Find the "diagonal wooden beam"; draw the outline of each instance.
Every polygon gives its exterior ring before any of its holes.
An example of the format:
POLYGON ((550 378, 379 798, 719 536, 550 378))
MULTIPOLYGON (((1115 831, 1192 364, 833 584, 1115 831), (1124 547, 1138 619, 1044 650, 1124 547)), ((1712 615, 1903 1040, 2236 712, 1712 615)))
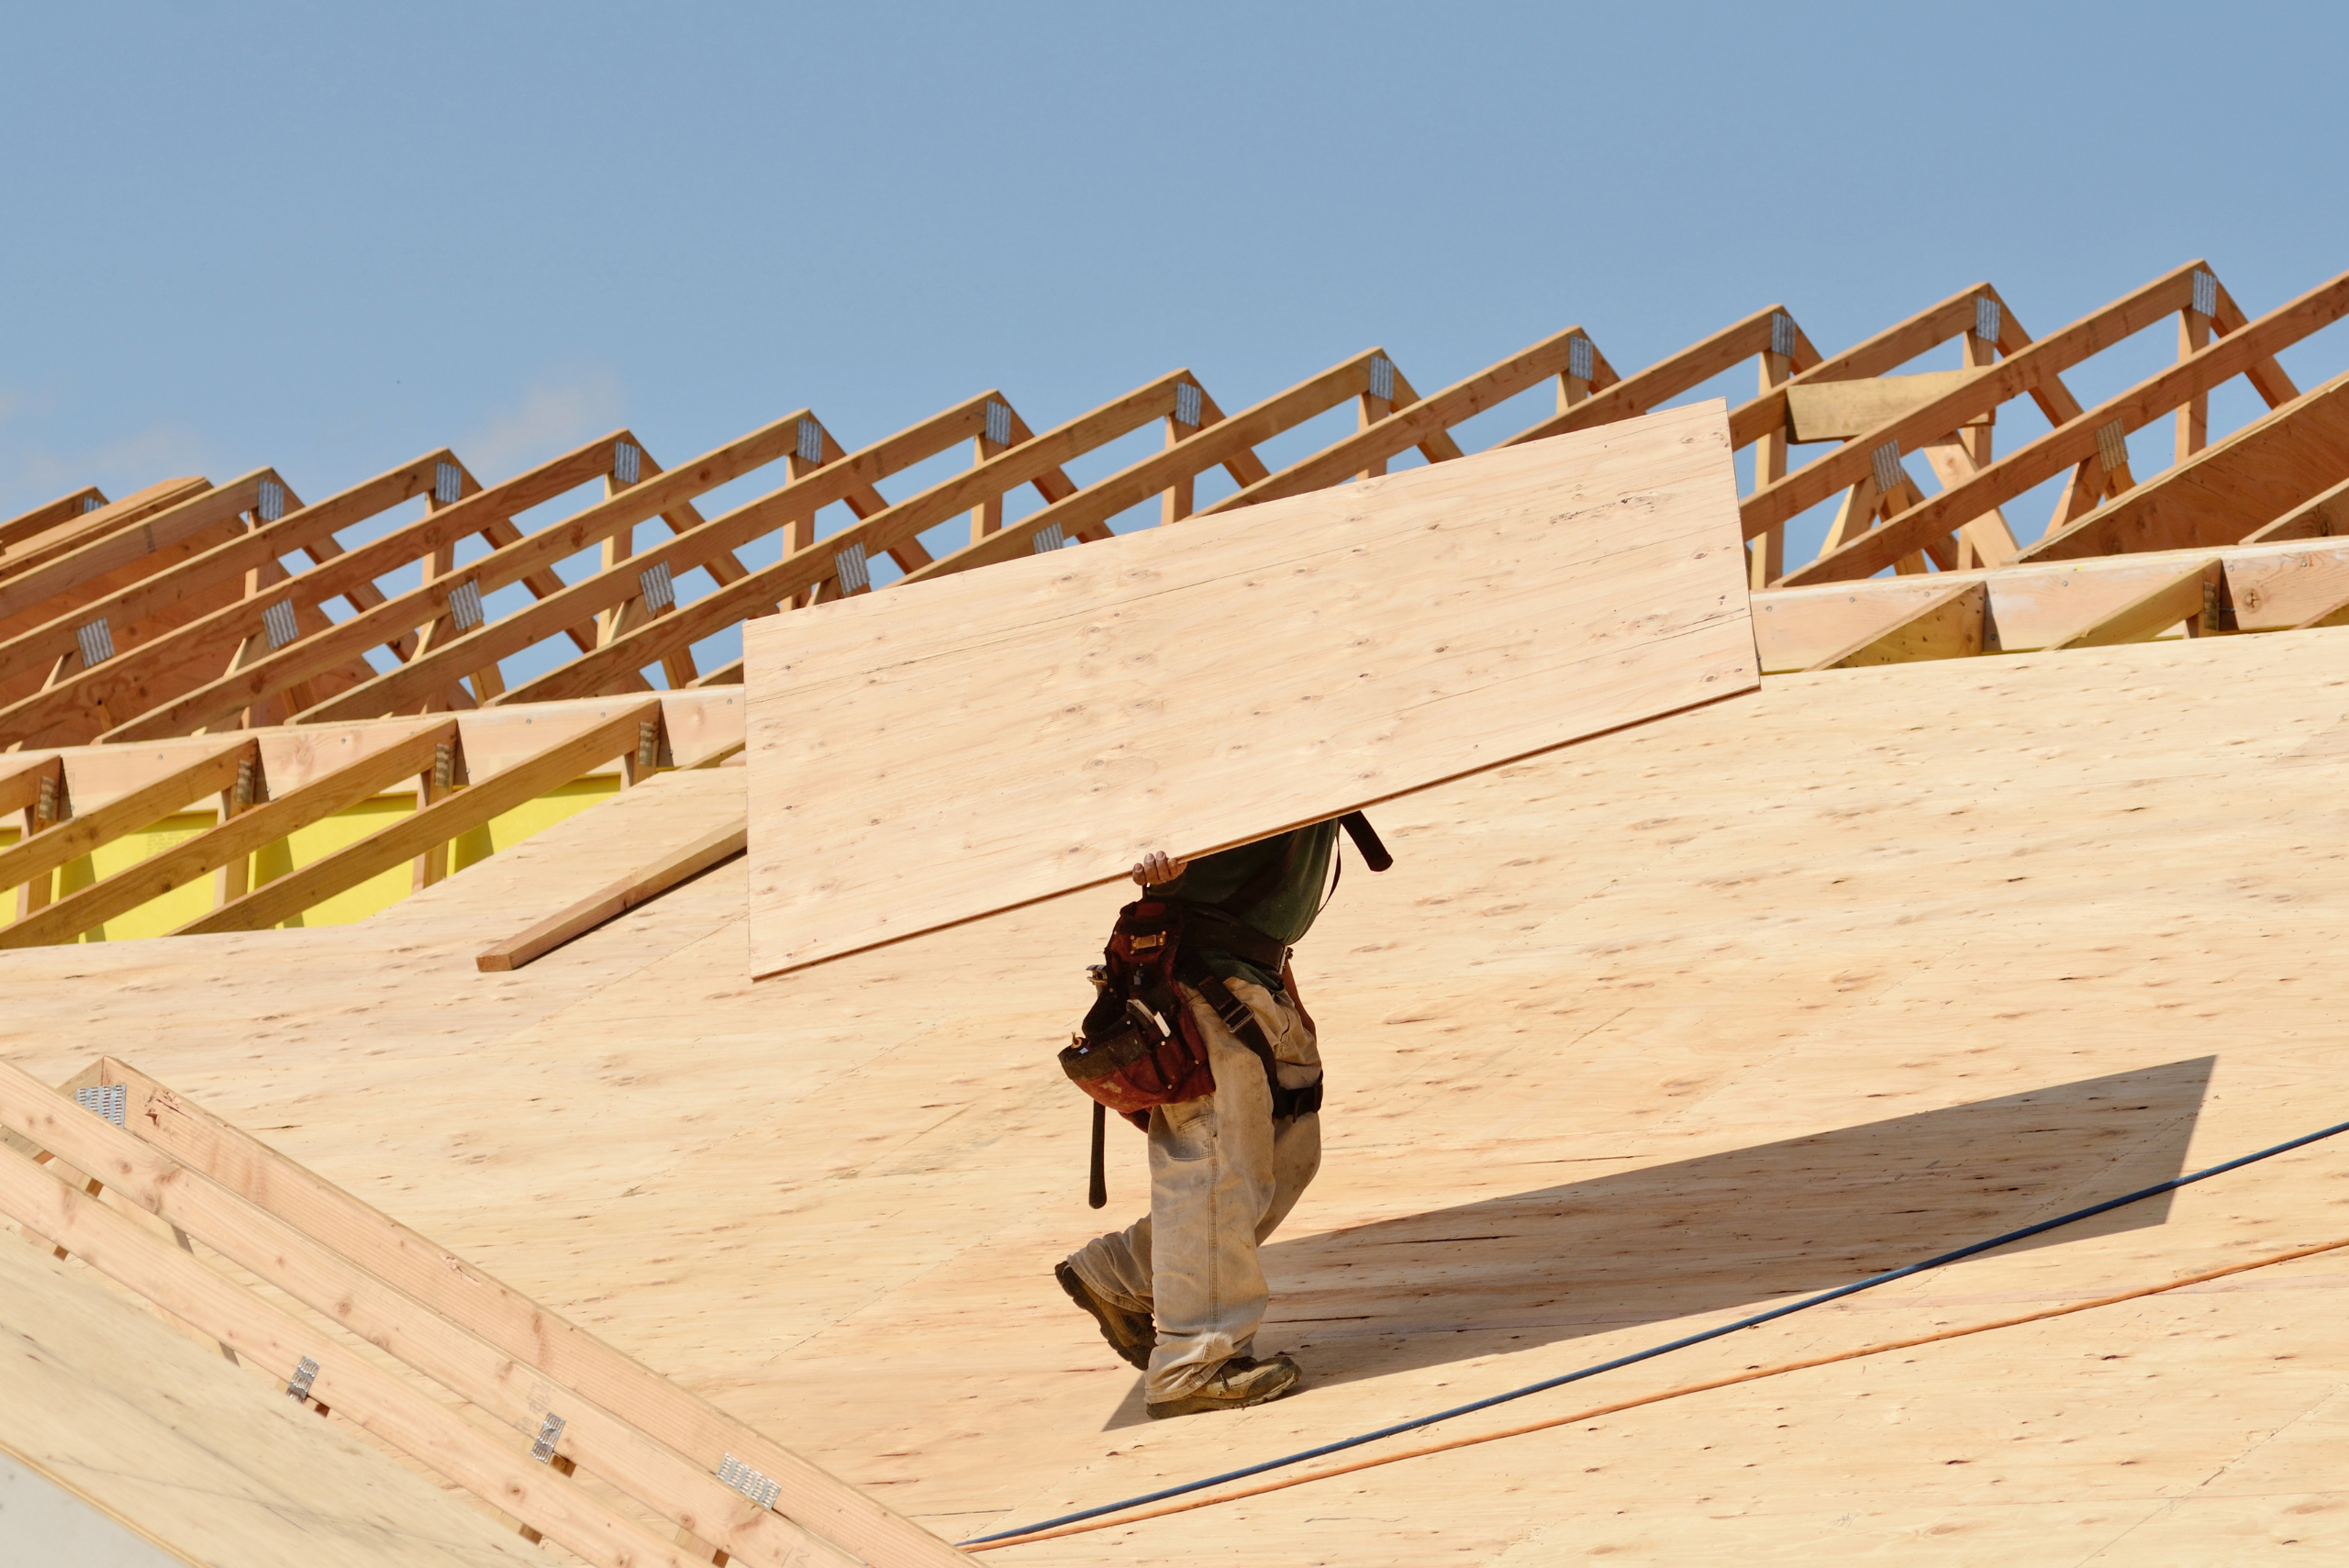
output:
POLYGON ((766 613, 807 590, 839 589, 841 557, 853 550, 868 555, 885 550, 1079 456, 1174 410, 1179 385, 1197 385, 1186 371, 1175 371, 827 537, 785 554, 780 562, 649 623, 510 692, 500 702, 526 702, 596 695, 611 683, 741 621, 766 613))
POLYGON ((640 722, 660 722, 661 705, 654 701, 637 705, 551 744, 496 773, 446 796, 361 840, 261 886, 179 928, 173 935, 260 929, 273 926, 378 873, 400 866, 502 814, 574 780, 596 765, 638 749, 640 722))
MULTIPOLYGON (((673 582, 697 566, 740 578, 748 574, 730 551, 781 523, 776 507, 753 503, 709 521, 689 509, 692 497, 796 453, 806 428, 820 428, 810 410, 802 408, 674 469, 656 473, 563 521, 519 537, 468 566, 443 574, 339 630, 339 640, 373 639, 402 621, 430 625, 445 616, 452 595, 466 584, 483 597, 529 573, 607 541, 629 540, 605 569, 465 632, 450 631, 401 666, 304 711, 305 722, 397 712, 427 699, 453 681, 495 667, 499 661, 643 595, 642 574, 656 565, 665 566, 673 582), (637 552, 629 537, 640 524, 657 517, 673 525, 694 519, 663 545, 637 552)), ((795 480, 794 500, 811 512, 868 483, 835 463, 827 463, 795 480)), ((324 643, 305 663, 329 651, 324 643)))
MULTIPOLYGON (((1221 465, 1243 487, 1266 476, 1263 463, 1253 456, 1255 446, 1352 398, 1369 395, 1371 361, 1387 358, 1383 350, 1374 347, 1232 415, 1222 416, 1202 391, 1203 417, 1197 432, 989 536, 907 575, 909 583, 1032 554, 1037 536, 1057 526, 1064 538, 1081 538, 1106 531, 1108 519, 1221 465)), ((1395 371, 1398 405, 1410 404, 1398 369, 1395 371)), ((1186 505, 1179 515, 1193 515, 1186 505)))
POLYGON ((1970 330, 1977 319, 1976 300, 1985 298, 2003 304, 1987 282, 1965 289, 1834 356, 1818 360, 1731 412, 1732 447, 1740 450, 1788 425, 1786 388, 1793 385, 1870 378, 1887 373, 1952 338, 1970 330))
POLYGON ((1199 512, 1205 517, 1341 484, 1418 446, 1431 463, 1459 453, 1447 434, 1452 427, 1495 405, 1587 362, 1596 373, 1588 380, 1593 388, 1611 385, 1617 379, 1582 328, 1575 325, 1441 391, 1397 406, 1386 417, 1243 488, 1199 512))
POLYGON ((0 560, 0 582, 6 581, 110 535, 134 526, 148 517, 212 489, 209 481, 200 477, 181 477, 159 482, 88 513, 56 525, 43 533, 30 534, 9 543, 0 560))
MULTIPOLYGON (((117 718, 105 740, 157 739, 220 723, 302 680, 323 673, 374 646, 390 645, 435 617, 405 618, 413 600, 403 595, 397 613, 385 599, 317 634, 269 651, 260 603, 232 605, 146 647, 146 658, 124 667, 111 684, 96 683, 83 695, 117 718), (207 657, 226 660, 242 648, 255 651, 239 667, 184 693, 161 698, 154 684, 172 660, 207 657)), ((309 608, 372 588, 376 579, 610 473, 618 442, 634 440, 626 431, 597 439, 508 481, 481 490, 395 531, 342 552, 288 581, 288 602, 309 608)), ((444 589, 436 614, 448 613, 444 589)))
MULTIPOLYGON (((455 462, 445 448, 258 527, 0 643, 0 669, 27 667, 78 652, 77 628, 94 617, 106 619, 120 659, 135 651, 141 624, 173 611, 205 592, 230 584, 246 574, 276 568, 280 557, 300 549, 317 552, 320 560, 342 552, 333 536, 340 530, 432 489, 441 463, 455 462)), ((46 733, 50 727, 101 705, 127 665, 92 667, 0 710, 0 736, 19 737, 46 733)), ((263 604, 292 595, 263 593, 263 604)), ((260 606, 244 606, 244 615, 258 616, 260 606)))
MULTIPOLYGON (((1787 585, 1864 578, 1954 530, 1957 526, 2077 464, 2098 460, 2115 426, 2123 436, 2349 313, 2349 272, 2338 276, 2071 420, 1964 481, 1785 576, 1787 585)), ((2002 384, 2031 357, 2030 350, 1980 372, 1975 383, 1936 402, 1954 405, 1949 410, 1917 414, 1842 448, 1772 488, 1784 491, 1802 476, 1839 462, 1854 479, 1870 453, 1856 450, 1880 436, 1884 441, 1928 441, 1927 424, 1953 428, 1947 417, 1962 412, 1978 386, 2002 384)), ((1771 515, 1755 507, 1768 492, 1746 503, 1746 528, 1751 535, 1757 516, 1771 515)))
MULTIPOLYGON (((1890 443, 1903 455, 1965 426, 1970 418, 2039 388, 2045 379, 2190 304, 2197 261, 2179 268, 2126 296, 1979 370, 1965 383, 1899 418, 1848 442, 1749 496, 1741 506, 1742 526, 1748 539, 1784 523, 1867 477, 1876 450, 1890 443)), ((1954 522, 1937 538, 1955 530, 1954 522)))
POLYGON ((39 878, 113 840, 176 812, 195 799, 232 787, 240 767, 259 768, 259 751, 250 739, 223 739, 216 748, 90 812, 80 813, 25 839, 0 854, 0 888, 15 888, 39 878))
POLYGON ((83 933, 405 781, 432 769, 440 747, 456 745, 457 730, 453 721, 425 725, 351 763, 232 817, 211 828, 74 893, 0 930, 0 950, 72 941, 83 933))
POLYGON ((1853 642, 1809 666, 1809 673, 1929 660, 1971 656, 1983 652, 1986 613, 1988 600, 1987 585, 1977 580, 1955 584, 1928 598, 1921 606, 1900 612, 1889 625, 1865 633, 1853 642))
POLYGON ((844 1567, 854 1560, 743 1496, 528 1361, 526 1379, 507 1353, 394 1287, 326 1242, 309 1236, 128 1131, 89 1113, 17 1069, 0 1063, 0 1124, 83 1173, 103 1173, 106 1188, 393 1356, 529 1439, 538 1433, 546 1409, 557 1408, 565 1420, 556 1445, 559 1457, 616 1485, 669 1521, 685 1520, 740 1561, 780 1568, 812 1552, 844 1567))
POLYGON ((746 851, 747 817, 740 817, 663 856, 476 954, 476 968, 483 973, 504 973, 517 969, 746 851))
POLYGON ((729 1454, 782 1484, 776 1508, 884 1568, 947 1568, 964 1560, 929 1531, 562 1318, 117 1059, 99 1063, 103 1082, 125 1086, 127 1129, 305 1233, 331 1243, 340 1254, 522 1362, 537 1366, 713 1473, 729 1454))
POLYGON ((0 552, 50 529, 75 521, 106 506, 105 494, 96 485, 88 485, 0 523, 0 552))
MULTIPOLYGON (((2255 358, 2243 374, 2272 410, 2301 395, 2292 379, 2271 355, 2255 358)), ((2249 318, 2226 286, 2212 274, 2216 309, 2210 319, 2212 328, 2221 335, 2236 331, 2249 324, 2249 318)))
MULTIPOLYGON (((677 471, 681 485, 697 474, 733 475, 781 457, 792 465, 792 477, 778 489, 676 535, 659 548, 626 559, 542 601, 499 617, 300 716, 304 723, 391 712, 419 699, 451 676, 507 658, 558 632, 563 625, 641 600, 644 571, 665 565, 673 586, 685 574, 764 534, 785 529, 786 554, 822 506, 875 496, 872 484, 956 444, 985 426, 988 393, 952 407, 853 454, 843 452, 805 409, 731 445, 728 461, 690 463, 677 471), (812 462, 798 457, 803 426, 819 432, 821 457, 812 462)), ((611 522, 584 515, 541 550, 592 543, 611 522)), ((511 568, 486 559, 475 566, 488 570, 491 583, 511 568)), ((753 574, 742 571, 718 591, 736 592, 753 574)), ((444 597, 455 582, 443 580, 422 592, 444 597)), ((629 630, 623 624, 597 648, 609 647, 629 630)), ((632 667, 618 678, 636 678, 632 667)))
POLYGON ((242 527, 242 515, 256 511, 265 485, 277 484, 283 505, 290 508, 300 505, 273 470, 265 468, 188 498, 8 578, 0 587, 0 628, 14 628, 45 606, 55 606, 60 614, 82 602, 72 590, 128 568, 146 575, 167 569, 216 544, 242 527))
POLYGON ((310 1395, 381 1440, 602 1568, 699 1568, 694 1560, 521 1450, 479 1429, 429 1394, 362 1359, 322 1346, 317 1334, 136 1221, 15 1152, 0 1153, 0 1211, 275 1378, 291 1380, 303 1361, 311 1363, 310 1395))
POLYGON ((2349 535, 2349 478, 2345 478, 2245 536, 2241 542, 2250 544, 2301 539, 2318 539, 2349 535))
POLYGON ((2021 561, 2034 562, 2222 545, 2265 538, 2316 537, 2266 529, 2296 515, 2297 507, 2349 477, 2349 373, 2295 399, 2129 490, 2021 551, 2021 561))
POLYGON ((2196 563, 2144 593, 2098 617, 2074 634, 2052 645, 2056 650, 2084 649, 2149 640, 2183 621, 2198 630, 2215 604, 2214 596, 2224 578, 2221 560, 2213 558, 2196 563))
POLYGON ((1782 305, 1771 305, 1602 389, 1596 386, 1590 398, 1552 415, 1498 444, 1511 446, 1639 416, 1753 357, 1771 351, 1781 332, 1789 335, 1794 344, 1793 361, 1798 369, 1817 361, 1817 353, 1782 305))

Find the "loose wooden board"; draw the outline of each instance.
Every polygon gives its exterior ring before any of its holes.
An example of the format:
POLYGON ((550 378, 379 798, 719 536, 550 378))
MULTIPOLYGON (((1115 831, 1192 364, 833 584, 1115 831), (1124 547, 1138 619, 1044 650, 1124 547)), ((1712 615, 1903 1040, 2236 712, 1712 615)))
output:
POLYGON ((1118 877, 1146 850, 1190 856, 1248 841, 1603 732, 1755 689, 1758 682, 1725 406, 1716 401, 940 580, 754 621, 747 627, 751 974, 762 978, 1118 877))

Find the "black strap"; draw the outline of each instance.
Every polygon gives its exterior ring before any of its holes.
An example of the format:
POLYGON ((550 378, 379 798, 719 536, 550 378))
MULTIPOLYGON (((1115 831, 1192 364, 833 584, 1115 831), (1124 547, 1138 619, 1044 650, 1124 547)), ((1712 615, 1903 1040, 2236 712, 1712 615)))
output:
POLYGON ((1253 1012, 1233 994, 1219 977, 1203 968, 1184 978, 1201 996, 1229 1030, 1261 1061, 1271 1094, 1274 1119, 1286 1119, 1318 1111, 1322 1104, 1323 1085, 1319 1079, 1298 1089, 1285 1088, 1279 1082, 1276 1058, 1253 1012))
POLYGON ((1097 1209, 1105 1207, 1107 1200, 1105 1160, 1106 1106, 1100 1100, 1094 1100, 1091 1132, 1090 1164, 1087 1202, 1090 1207, 1097 1209))
POLYGON ((1383 873, 1394 864, 1392 855, 1385 847, 1364 814, 1359 810, 1339 817, 1340 824, 1353 840, 1369 870, 1374 873, 1383 873))

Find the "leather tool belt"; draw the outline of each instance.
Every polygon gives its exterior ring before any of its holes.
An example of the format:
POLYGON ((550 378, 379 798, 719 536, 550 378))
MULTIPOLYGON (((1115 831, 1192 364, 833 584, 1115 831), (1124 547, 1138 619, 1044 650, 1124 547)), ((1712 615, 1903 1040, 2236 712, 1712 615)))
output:
POLYGON ((1146 896, 1121 908, 1096 978, 1099 992, 1071 1044, 1058 1054, 1063 1070, 1087 1095, 1146 1129, 1150 1108, 1212 1095, 1216 1084, 1204 1037, 1182 994, 1186 988, 1196 995, 1263 1063, 1276 1120, 1318 1111, 1323 1095, 1320 1082, 1297 1090, 1281 1086, 1274 1050, 1254 1015, 1199 958, 1200 944, 1278 973, 1288 954, 1285 945, 1219 909, 1146 896))

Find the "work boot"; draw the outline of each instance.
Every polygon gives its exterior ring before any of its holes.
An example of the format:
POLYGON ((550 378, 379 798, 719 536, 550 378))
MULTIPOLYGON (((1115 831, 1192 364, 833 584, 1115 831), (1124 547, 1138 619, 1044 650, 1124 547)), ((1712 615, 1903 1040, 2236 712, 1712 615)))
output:
POLYGON ((1242 1408, 1276 1399, 1295 1390, 1301 1377, 1300 1368, 1288 1354, 1283 1351, 1265 1361, 1238 1354, 1220 1364, 1206 1381, 1187 1395, 1168 1401, 1145 1404, 1147 1414, 1154 1419, 1217 1410, 1242 1408))
POLYGON ((1073 1301, 1095 1318, 1104 1338, 1119 1356, 1137 1369, 1146 1370, 1155 1343, 1155 1328, 1151 1315, 1123 1309, 1097 1296, 1068 1262, 1055 1266, 1054 1276, 1073 1301))

